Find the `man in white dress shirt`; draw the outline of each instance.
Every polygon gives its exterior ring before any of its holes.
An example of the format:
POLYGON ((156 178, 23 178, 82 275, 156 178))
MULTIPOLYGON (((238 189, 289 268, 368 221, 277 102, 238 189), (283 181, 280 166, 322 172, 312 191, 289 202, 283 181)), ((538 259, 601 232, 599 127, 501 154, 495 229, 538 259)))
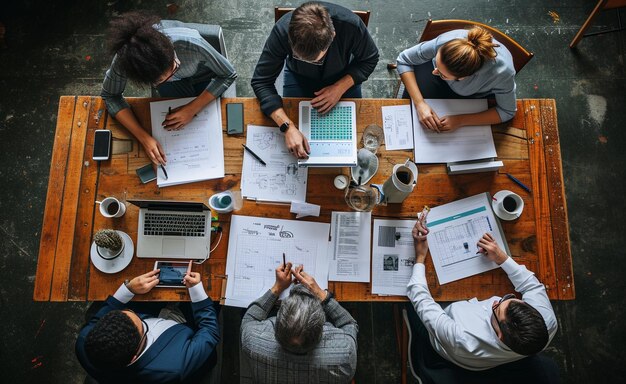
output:
MULTIPOLYGON (((507 274, 517 292, 522 295, 520 300, 514 293, 481 301, 475 299, 452 303, 444 309, 434 301, 429 291, 425 274, 425 261, 428 251, 427 235, 428 231, 425 223, 418 219, 413 231, 415 244, 416 260, 411 278, 408 284, 408 296, 421 322, 427 333, 427 339, 435 352, 444 359, 466 369, 475 371, 484 370, 518 360, 541 351, 549 344, 557 330, 557 321, 544 286, 525 266, 518 264, 500 248, 490 234, 486 233, 477 244, 482 254, 499 265, 507 274)), ((414 333, 420 336, 420 329, 414 329, 414 333)), ((422 336, 426 336, 426 332, 421 332, 422 336)))

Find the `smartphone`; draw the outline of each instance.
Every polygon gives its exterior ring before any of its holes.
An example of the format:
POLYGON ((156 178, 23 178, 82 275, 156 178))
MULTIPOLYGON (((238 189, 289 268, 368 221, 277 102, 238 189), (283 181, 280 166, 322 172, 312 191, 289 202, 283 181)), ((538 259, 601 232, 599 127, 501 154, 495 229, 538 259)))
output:
POLYGON ((93 159, 98 161, 107 160, 110 158, 111 150, 111 140, 112 136, 110 130, 96 130, 95 133, 94 145, 93 154, 93 159))
POLYGON ((183 280, 190 262, 166 261, 156 261, 153 269, 160 269, 159 278, 159 282, 156 287, 169 287, 176 288, 185 287, 183 280))
POLYGON ((227 111, 227 134, 231 135, 234 134, 243 134, 243 103, 228 103, 226 107, 227 111))
POLYGON ((151 163, 136 169, 136 172, 142 183, 145 184, 156 179, 157 177, 156 173, 152 164, 153 163, 151 163))

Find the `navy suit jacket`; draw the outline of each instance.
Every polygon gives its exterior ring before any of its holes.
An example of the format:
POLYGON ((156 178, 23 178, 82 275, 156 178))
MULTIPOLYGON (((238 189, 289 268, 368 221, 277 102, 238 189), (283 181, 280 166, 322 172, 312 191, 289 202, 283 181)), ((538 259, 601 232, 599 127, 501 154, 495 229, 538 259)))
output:
POLYGON ((100 383, 116 383, 139 382, 162 383, 194 382, 210 369, 210 358, 219 340, 219 331, 215 309, 210 298, 191 304, 196 325, 199 329, 195 330, 184 324, 178 324, 169 328, 155 340, 137 361, 121 370, 101 370, 92 365, 87 356, 84 348, 86 336, 100 318, 110 311, 126 309, 126 305, 109 295, 104 305, 80 332, 75 346, 76 354, 83 368, 95 379, 100 383))

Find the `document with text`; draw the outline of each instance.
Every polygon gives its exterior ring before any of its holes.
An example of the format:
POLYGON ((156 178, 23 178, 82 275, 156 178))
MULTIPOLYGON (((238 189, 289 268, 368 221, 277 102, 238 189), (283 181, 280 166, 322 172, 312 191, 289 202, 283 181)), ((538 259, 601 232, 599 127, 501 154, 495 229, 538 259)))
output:
POLYGON ((411 105, 407 104, 408 105, 388 106, 382 106, 383 123, 383 127, 385 139, 385 150, 392 150, 413 149, 413 130, 411 105))
POLYGON ((370 282, 370 266, 371 212, 332 212, 331 227, 331 240, 330 253, 331 257, 329 271, 329 281, 364 282, 370 282))
MULTIPOLYGON (((443 163, 491 158, 497 157, 491 126, 487 125, 477 126, 467 126, 461 127, 451 132, 444 132, 438 133, 427 128, 420 123, 415 107, 411 103, 414 137, 414 151, 416 163, 443 163)), ((485 111, 488 107, 486 99, 426 99, 427 103, 437 114, 441 118, 447 115, 455 115, 473 113, 485 111)))
MULTIPOLYGON (((329 224, 257 217, 233 215, 231 220, 226 268, 227 281, 225 295, 225 305, 240 307, 246 307, 272 287, 275 281, 275 270, 282 264, 284 252, 286 262, 291 262, 294 266, 303 265, 305 271, 314 277, 319 286, 323 289, 328 288, 328 261, 327 252, 328 248, 329 224)), ((290 293, 288 288, 280 297, 284 299, 290 293)))
POLYGON ((407 296, 407 287, 415 261, 415 254, 412 233, 416 220, 392 220, 374 219, 374 225, 372 251, 372 293, 382 295, 394 295, 407 296))
POLYGON ((224 156, 220 102, 219 98, 206 106, 181 130, 167 130, 163 128, 162 123, 170 110, 189 103, 194 98, 183 98, 154 102, 150 103, 152 135, 162 145, 167 161, 165 165, 167 178, 161 168, 157 166, 157 186, 162 187, 224 177, 224 156))

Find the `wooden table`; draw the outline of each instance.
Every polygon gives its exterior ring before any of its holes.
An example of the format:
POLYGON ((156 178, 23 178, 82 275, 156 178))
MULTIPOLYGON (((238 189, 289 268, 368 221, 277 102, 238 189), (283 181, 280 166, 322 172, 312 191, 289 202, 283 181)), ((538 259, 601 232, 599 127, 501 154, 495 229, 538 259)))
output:
MULTIPOLYGON (((134 258, 129 266, 120 273, 109 275, 99 272, 90 262, 89 251, 93 233, 102 228, 112 228, 124 231, 136 240, 138 209, 131 204, 121 219, 106 219, 98 211, 95 201, 108 196, 144 199, 170 199, 206 202, 213 193, 239 187, 245 136, 224 136, 226 178, 159 189, 154 182, 142 185, 135 173, 136 169, 149 162, 141 146, 108 114, 102 98, 86 96, 62 96, 60 100, 33 300, 48 301, 102 300, 114 292, 123 281, 151 270, 155 260, 134 258), (111 160, 100 163, 92 161, 94 129, 112 129, 114 141, 129 140, 133 143, 131 152, 113 155, 111 160)), ((420 210, 424 204, 434 206, 486 191, 494 193, 502 189, 511 189, 524 197, 525 209, 521 219, 503 224, 513 258, 526 266, 546 285, 550 299, 569 300, 575 297, 555 103, 552 99, 518 100, 518 113, 512 121, 493 127, 498 156, 505 166, 498 172, 448 176, 443 164, 419 165, 418 187, 404 203, 378 207, 373 212, 374 217, 406 217, 420 210), (513 174, 532 189, 532 196, 506 178, 505 172, 513 174)), ((448 301, 477 297, 481 299, 510 292, 513 288, 504 272, 498 269, 448 284, 439 286, 430 258, 427 262, 427 277, 434 299, 448 301)), ((307 201, 322 206, 321 217, 306 219, 329 223, 332 210, 348 211, 342 192, 332 186, 334 176, 348 169, 312 168, 309 172, 307 201)), ((203 265, 194 267, 201 275, 212 299, 220 298, 226 262, 230 215, 219 215, 220 224, 224 229, 224 236, 217 248, 203 265)), ((403 301, 407 297, 371 295, 371 283, 330 283, 329 287, 341 301, 403 301)), ((372 122, 382 126, 381 106, 407 104, 409 100, 389 99, 362 99, 356 100, 358 132, 372 122)), ((380 170, 371 182, 380 184, 389 176, 393 165, 412 157, 412 151, 385 151, 383 146, 379 152, 380 170)), ((288 206, 257 204, 248 200, 237 214, 292 219, 288 206)), ((262 113, 256 98, 222 99, 222 115, 228 102, 243 102, 245 119, 246 124, 273 125, 262 113)), ((138 296, 137 300, 188 300, 186 289, 154 289, 149 294, 138 296)), ((129 102, 143 126, 150 126, 149 98, 129 98, 129 102)), ((298 99, 285 99, 285 108, 291 119, 297 121, 298 99)))

